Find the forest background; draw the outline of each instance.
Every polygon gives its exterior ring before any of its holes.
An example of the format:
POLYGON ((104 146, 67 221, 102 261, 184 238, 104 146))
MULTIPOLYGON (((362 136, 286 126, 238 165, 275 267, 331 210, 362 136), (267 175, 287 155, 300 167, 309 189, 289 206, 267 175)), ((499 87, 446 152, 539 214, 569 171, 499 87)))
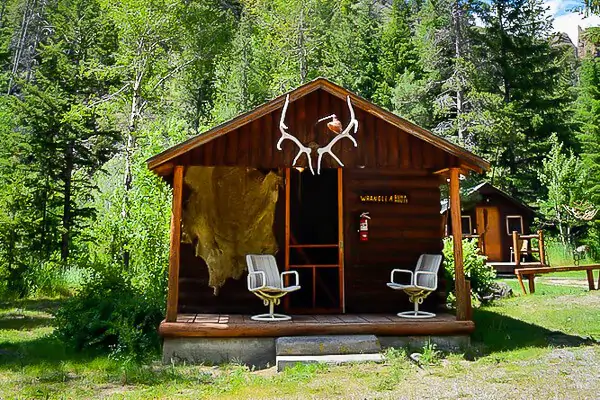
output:
POLYGON ((96 347, 141 354, 157 345, 156 324, 164 314, 170 199, 169 187, 146 170, 145 160, 160 151, 321 75, 381 106, 475 152, 492 163, 492 170, 482 178, 530 205, 538 207, 545 227, 554 230, 565 246, 584 244, 600 251, 600 223, 578 220, 567 208, 585 213, 600 207, 600 63, 594 45, 600 43, 600 29, 590 27, 582 35, 587 47, 578 52, 566 35, 553 33, 551 17, 540 0, 120 0, 1 0, 0 9, 0 293, 1 297, 78 294, 59 313, 59 334, 77 347, 96 347))

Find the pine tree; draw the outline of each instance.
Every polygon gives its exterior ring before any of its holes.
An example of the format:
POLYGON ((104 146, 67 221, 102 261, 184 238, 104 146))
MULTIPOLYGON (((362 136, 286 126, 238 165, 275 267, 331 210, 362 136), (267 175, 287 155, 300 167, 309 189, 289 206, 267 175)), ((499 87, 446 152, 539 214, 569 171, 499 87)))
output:
POLYGON ((391 110, 392 108, 393 89, 404 74, 413 74, 414 78, 418 79, 422 73, 422 69, 419 63, 419 59, 413 36, 413 32, 411 26, 413 19, 411 4, 405 0, 394 0, 388 15, 384 19, 381 36, 381 45, 378 69, 380 70, 382 78, 379 84, 374 100, 381 105, 391 110))
POLYGON ((21 127, 26 135, 25 139, 33 154, 32 158, 27 157, 20 162, 31 164, 39 177, 44 177, 36 184, 39 188, 34 197, 35 208, 41 211, 40 243, 47 258, 58 246, 61 261, 66 262, 70 253, 73 233, 82 221, 91 218, 93 211, 79 205, 77 200, 93 189, 89 183, 89 177, 107 160, 115 141, 115 131, 100 124, 101 112, 94 104, 108 92, 112 82, 110 68, 114 62, 112 55, 116 47, 116 38, 111 32, 98 4, 93 0, 65 0, 47 8, 48 20, 54 32, 45 42, 39 44, 37 62, 39 66, 32 71, 32 82, 22 84, 22 100, 17 102, 16 109, 21 127))
POLYGON ((478 80, 479 101, 488 114, 487 120, 479 119, 477 144, 481 151, 490 158, 495 167, 494 175, 495 183, 510 193, 532 202, 543 190, 536 174, 545 156, 551 148, 550 135, 555 132, 559 141, 569 148, 573 145, 572 129, 568 112, 571 95, 563 83, 563 67, 559 50, 551 45, 550 36, 551 20, 545 16, 543 5, 539 0, 495 0, 482 4, 481 17, 485 26, 480 35, 481 44, 479 56, 481 60, 479 67, 485 76, 478 80))
POLYGON ((379 52, 381 45, 381 36, 382 20, 381 13, 372 0, 347 0, 341 2, 330 23, 330 29, 327 34, 327 49, 329 53, 325 55, 324 64, 324 71, 327 76, 343 86, 355 92, 368 100, 373 100, 382 77, 379 67, 379 52))
POLYGON ((576 114, 580 132, 578 136, 582 144, 582 156, 584 164, 589 171, 590 180, 589 180, 586 189, 590 199, 595 205, 600 205, 600 59, 590 57, 582 61, 580 72, 580 84, 577 102, 577 114, 576 114))

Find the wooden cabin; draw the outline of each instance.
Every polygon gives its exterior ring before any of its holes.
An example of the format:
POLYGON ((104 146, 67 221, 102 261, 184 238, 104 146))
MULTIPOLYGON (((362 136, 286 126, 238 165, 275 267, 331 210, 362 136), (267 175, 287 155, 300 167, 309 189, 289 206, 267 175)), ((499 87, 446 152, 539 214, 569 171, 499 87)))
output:
MULTIPOLYGON (((537 243, 533 245, 530 236, 535 235, 530 231, 535 215, 535 211, 525 204, 487 182, 484 182, 466 190, 462 201, 461 222, 463 237, 477 237, 482 254, 487 255, 488 262, 500 273, 512 273, 517 264, 534 265, 540 264, 534 261, 532 251, 539 247, 537 243), (513 232, 518 234, 517 249, 520 255, 515 257, 513 232)), ((442 214, 446 221, 446 232, 448 236, 452 226, 451 218, 448 218, 448 200, 444 199, 442 203, 442 214)))
MULTIPOLYGON (((425 253, 441 254, 444 234, 442 216, 439 211, 441 185, 449 180, 452 204, 459 202, 459 175, 488 170, 489 165, 486 161, 414 124, 382 109, 326 79, 317 79, 210 130, 164 151, 148 160, 148 168, 169 182, 173 189, 173 196, 167 313, 159 329, 166 342, 179 338, 254 338, 293 335, 346 334, 366 333, 391 336, 416 335, 467 335, 474 329, 462 266, 462 242, 455 241, 458 302, 456 315, 449 314, 444 307, 446 297, 443 267, 439 271, 440 289, 426 299, 423 308, 436 311, 438 317, 426 320, 405 320, 396 316, 397 312, 412 309, 406 295, 386 287, 392 268, 414 269, 418 257, 425 253), (290 322, 259 322, 249 320, 248 315, 264 312, 264 304, 247 289, 245 271, 216 285, 205 260, 197 255, 202 244, 185 234, 186 213, 198 206, 197 201, 209 184, 188 185, 188 175, 212 168, 226 167, 261 175, 273 174, 279 177, 276 200, 268 226, 252 227, 271 231, 276 241, 276 248, 270 247, 281 270, 299 271, 301 290, 289 295, 281 305, 284 312, 294 315, 290 322), (355 133, 341 140, 319 119, 336 113, 343 127, 349 124, 352 107, 359 125, 355 133), (370 212, 368 241, 359 241, 359 218, 362 212, 370 212), (280 127, 285 124, 286 138, 280 127)), ((212 207, 223 207, 230 201, 242 207, 255 201, 232 184, 230 188, 234 198, 219 198, 212 207)), ((451 219, 461 221, 460 206, 451 209, 451 219)), ((452 234, 461 239, 460 223, 452 234)), ((207 243, 217 239, 207 236, 207 243)), ((246 228, 241 225, 235 235, 246 228)))

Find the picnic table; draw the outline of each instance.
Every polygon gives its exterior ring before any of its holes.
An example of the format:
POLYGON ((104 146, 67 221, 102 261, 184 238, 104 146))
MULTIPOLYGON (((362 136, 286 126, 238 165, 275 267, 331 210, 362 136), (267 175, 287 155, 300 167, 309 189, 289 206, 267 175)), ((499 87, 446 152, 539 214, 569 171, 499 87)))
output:
POLYGON ((598 283, 598 287, 595 287, 593 272, 595 270, 600 270, 600 264, 594 264, 592 265, 571 266, 549 267, 519 268, 514 271, 518 279, 521 288, 524 294, 527 294, 523 281, 523 277, 527 277, 529 285, 529 291, 531 294, 535 293, 535 283, 534 281, 535 275, 549 274, 555 272, 578 271, 586 271, 589 288, 589 290, 595 290, 600 289, 600 277, 598 283))

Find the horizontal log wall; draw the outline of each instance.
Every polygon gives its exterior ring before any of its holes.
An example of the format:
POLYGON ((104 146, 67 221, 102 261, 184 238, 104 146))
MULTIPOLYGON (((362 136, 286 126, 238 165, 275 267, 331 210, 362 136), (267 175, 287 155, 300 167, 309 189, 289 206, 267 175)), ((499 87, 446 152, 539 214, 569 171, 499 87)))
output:
MULTIPOLYGON (((393 268, 414 270, 418 257, 425 253, 441 254, 443 227, 440 212, 440 181, 438 176, 415 172, 407 174, 400 171, 393 173, 382 173, 376 170, 344 169, 344 198, 345 283, 345 294, 346 312, 352 313, 385 312, 397 312, 413 309, 405 294, 391 289, 386 286, 393 268), (401 194, 408 195, 408 204, 380 203, 361 203, 358 195, 375 191, 380 193, 401 194), (358 227, 360 213, 366 211, 370 213, 369 242, 359 242, 358 227)), ((445 301, 445 288, 443 268, 439 268, 440 290, 425 301, 422 309, 438 309, 445 301)))

